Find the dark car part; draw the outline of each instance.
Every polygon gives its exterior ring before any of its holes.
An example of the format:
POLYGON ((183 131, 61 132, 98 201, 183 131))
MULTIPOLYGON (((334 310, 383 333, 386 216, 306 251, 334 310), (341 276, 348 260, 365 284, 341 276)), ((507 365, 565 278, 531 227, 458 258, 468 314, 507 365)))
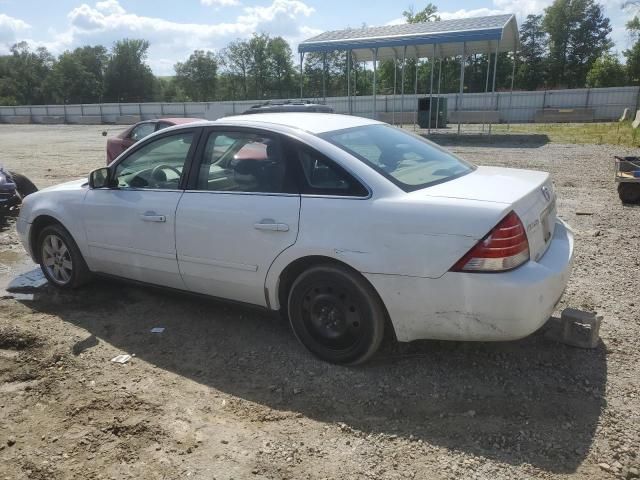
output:
POLYGON ((0 215, 5 215, 10 212, 15 210, 20 204, 23 198, 37 191, 37 188, 26 176, 4 170, 0 165, 0 215))
POLYGON ((242 113, 243 115, 263 113, 276 113, 293 112, 334 113, 334 109, 326 105, 304 101, 290 101, 278 102, 268 101, 263 103, 255 105, 242 113))

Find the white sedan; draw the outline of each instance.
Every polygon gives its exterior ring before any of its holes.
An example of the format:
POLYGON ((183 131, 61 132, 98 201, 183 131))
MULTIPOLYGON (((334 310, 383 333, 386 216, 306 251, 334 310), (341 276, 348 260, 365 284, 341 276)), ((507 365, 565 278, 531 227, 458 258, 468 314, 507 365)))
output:
POLYGON ((516 339, 529 335, 546 322, 566 287, 572 264, 574 239, 569 228, 556 217, 556 198, 548 173, 492 167, 478 167, 420 137, 379 122, 352 116, 309 113, 284 113, 247 116, 176 126, 153 134, 119 156, 109 167, 93 171, 88 178, 39 191, 25 199, 17 225, 22 242, 53 286, 76 289, 97 273, 257 305, 286 314, 297 337, 316 356, 334 363, 353 364, 365 361, 378 349, 385 331, 400 341, 420 339, 491 341, 516 339))

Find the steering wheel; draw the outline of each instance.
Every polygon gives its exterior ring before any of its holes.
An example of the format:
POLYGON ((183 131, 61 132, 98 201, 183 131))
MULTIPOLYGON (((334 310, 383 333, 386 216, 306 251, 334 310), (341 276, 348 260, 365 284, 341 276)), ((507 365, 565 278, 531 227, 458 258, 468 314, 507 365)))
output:
POLYGON ((170 170, 176 173, 179 179, 181 176, 181 172, 174 167, 169 165, 162 164, 155 166, 151 172, 151 178, 157 182, 167 182, 168 180, 166 174, 163 170, 170 170))

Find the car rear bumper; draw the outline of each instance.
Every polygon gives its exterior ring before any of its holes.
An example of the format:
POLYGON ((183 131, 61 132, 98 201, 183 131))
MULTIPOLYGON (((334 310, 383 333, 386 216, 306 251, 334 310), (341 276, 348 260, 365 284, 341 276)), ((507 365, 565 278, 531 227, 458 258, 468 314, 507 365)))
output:
POLYGON ((449 272, 437 279, 371 274, 365 274, 380 295, 388 310, 398 341, 408 341, 423 339, 482 341, 513 340, 527 336, 537 330, 548 320, 565 289, 572 269, 574 240, 572 232, 564 222, 558 220, 551 244, 545 254, 537 261, 530 261, 513 271, 489 274, 449 272))

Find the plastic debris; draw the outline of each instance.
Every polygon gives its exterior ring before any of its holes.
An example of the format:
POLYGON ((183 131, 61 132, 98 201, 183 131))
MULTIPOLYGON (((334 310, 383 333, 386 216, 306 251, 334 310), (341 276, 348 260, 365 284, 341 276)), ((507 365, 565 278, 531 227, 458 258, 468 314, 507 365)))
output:
POLYGON ((150 330, 151 333, 163 333, 165 329, 165 327, 155 327, 150 330))
POLYGON ((111 362, 122 364, 125 364, 131 360, 131 355, 125 354, 121 354, 111 359, 111 362))

